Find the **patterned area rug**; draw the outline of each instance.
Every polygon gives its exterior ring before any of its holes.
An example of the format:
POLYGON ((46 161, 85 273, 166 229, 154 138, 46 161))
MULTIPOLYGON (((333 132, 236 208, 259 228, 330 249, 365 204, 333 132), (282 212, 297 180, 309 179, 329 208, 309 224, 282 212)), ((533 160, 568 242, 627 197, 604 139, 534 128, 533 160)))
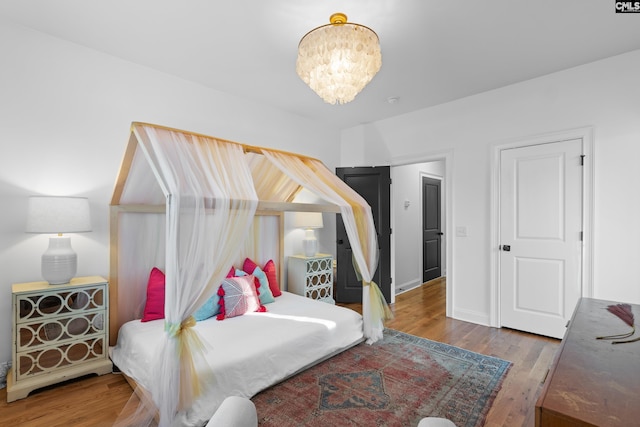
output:
POLYGON ((383 340, 372 345, 360 344, 254 396, 260 426, 403 426, 417 426, 420 419, 427 416, 449 418, 459 427, 481 427, 511 363, 506 361, 392 330, 386 328, 383 340))

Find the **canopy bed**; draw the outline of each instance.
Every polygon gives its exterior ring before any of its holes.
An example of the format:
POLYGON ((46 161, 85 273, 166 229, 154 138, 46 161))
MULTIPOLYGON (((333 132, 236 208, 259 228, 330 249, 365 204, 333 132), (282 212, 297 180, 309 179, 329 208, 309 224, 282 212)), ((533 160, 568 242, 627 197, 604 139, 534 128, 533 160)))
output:
POLYGON ((369 205, 317 159, 275 150, 236 143, 189 132, 136 122, 132 124, 130 138, 115 186, 111 207, 110 332, 113 362, 146 391, 158 412, 160 425, 202 425, 227 395, 249 396, 364 339, 371 344, 382 337, 383 319, 390 314, 378 286, 371 279, 377 265, 377 239, 369 205), (283 269, 283 215, 284 211, 315 211, 341 213, 352 249, 354 265, 363 282, 363 317, 346 309, 288 294, 273 286, 283 269), (327 202, 314 204, 293 202, 303 187, 327 202), (198 318, 206 306, 219 311, 210 318, 198 318), (162 304, 150 309, 151 300, 162 304))

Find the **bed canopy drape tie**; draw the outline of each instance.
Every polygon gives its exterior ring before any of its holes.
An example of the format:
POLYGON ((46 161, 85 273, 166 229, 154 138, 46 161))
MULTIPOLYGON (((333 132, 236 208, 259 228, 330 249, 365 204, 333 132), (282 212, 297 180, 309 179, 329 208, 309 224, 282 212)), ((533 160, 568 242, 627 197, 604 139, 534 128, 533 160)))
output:
POLYGON ((169 336, 173 337, 177 337, 189 328, 193 328, 196 324, 196 320, 193 316, 189 316, 185 321, 178 323, 173 323, 165 322, 165 332, 167 332, 169 336))
MULTIPOLYGON (((178 347, 181 351, 191 352, 192 348, 200 351, 205 348, 197 333, 192 329, 196 324, 196 320, 193 316, 189 316, 186 320, 180 323, 173 323, 165 322, 165 330, 170 338, 178 340, 178 347)), ((188 354, 182 357, 187 364, 181 368, 181 376, 185 375, 190 378, 197 378, 197 373, 195 365, 193 362, 194 357, 188 354)), ((194 397, 200 396, 201 391, 199 381, 193 381, 191 385, 190 395, 194 397)), ((182 400, 178 404, 178 410, 186 409, 185 405, 190 403, 182 400)))
MULTIPOLYGON (((380 290, 372 278, 378 263, 377 236, 370 207, 365 201, 318 160, 279 151, 247 146, 187 132, 141 123, 132 123, 132 141, 135 147, 127 150, 131 156, 140 148, 165 198, 165 230, 166 234, 165 263, 165 338, 153 371, 160 373, 149 389, 160 415, 159 426, 170 426, 178 411, 188 410, 204 385, 196 374, 196 366, 201 366, 205 349, 194 327, 193 313, 215 293, 240 250, 256 211, 259 199, 257 189, 271 201, 279 197, 285 198, 288 203, 300 188, 305 188, 328 202, 338 206, 352 247, 354 264, 362 278, 364 335, 369 344, 382 338, 383 321, 391 315, 380 290)), ((151 198, 143 189, 137 190, 128 183, 114 193, 113 205, 126 204, 127 200, 120 200, 125 192, 131 204, 151 198)), ((128 175, 137 173, 127 170, 128 175)))
MULTIPOLYGON (((205 347, 200 338, 193 328, 196 324, 196 319, 190 315, 187 319, 179 323, 173 323, 165 322, 165 331, 170 339, 177 339, 177 346, 179 350, 179 356, 182 362, 180 369, 180 376, 187 378, 198 378, 196 367, 194 361, 196 359, 192 353, 194 350, 198 352, 204 351, 205 347)), ((181 391, 177 409, 182 410, 188 409, 191 403, 187 397, 196 398, 201 394, 200 381, 192 381, 190 385, 191 389, 184 392, 181 391)))
POLYGON ((379 287, 374 281, 368 282, 363 279, 355 259, 354 257, 352 261, 357 280, 362 282, 363 289, 365 288, 369 288, 368 297, 369 295, 369 303, 368 305, 371 317, 375 319, 382 319, 382 321, 391 320, 394 316, 388 305, 387 305, 382 292, 379 287))

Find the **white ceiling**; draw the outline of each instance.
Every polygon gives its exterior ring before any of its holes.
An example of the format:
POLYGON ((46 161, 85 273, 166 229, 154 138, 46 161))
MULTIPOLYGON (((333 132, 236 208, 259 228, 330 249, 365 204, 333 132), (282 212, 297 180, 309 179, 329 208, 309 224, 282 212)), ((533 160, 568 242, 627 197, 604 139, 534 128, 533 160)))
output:
POLYGON ((616 14, 612 0, 268 0, 1 0, 0 18, 219 90, 278 107, 287 111, 344 128, 439 104, 640 48, 640 14, 616 14), (383 57, 382 70, 351 104, 327 105, 299 79, 295 72, 297 45, 301 37, 312 28, 328 23, 329 16, 336 11, 347 13, 349 21, 369 26, 379 35, 383 57), (400 97, 396 104, 387 103, 388 97, 400 97))

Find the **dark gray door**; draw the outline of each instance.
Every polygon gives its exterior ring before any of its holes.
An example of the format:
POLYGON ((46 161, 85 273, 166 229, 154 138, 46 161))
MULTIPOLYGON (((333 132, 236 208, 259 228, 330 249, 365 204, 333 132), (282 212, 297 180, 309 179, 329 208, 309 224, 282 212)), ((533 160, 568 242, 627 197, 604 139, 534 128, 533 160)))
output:
MULTIPOLYGON (((371 207, 373 218, 377 233, 379 249, 379 263, 373 278, 380 288, 387 302, 391 301, 390 246, 390 236, 391 232, 390 223, 390 167, 366 167, 336 168, 336 174, 367 201, 371 207)), ((352 251, 341 216, 337 215, 336 225, 337 241, 337 274, 335 298, 337 302, 362 302, 362 283, 358 281, 352 265, 352 251)))
POLYGON ((441 250, 442 246, 441 215, 441 181, 423 176, 422 181, 422 195, 423 205, 422 209, 423 261, 423 283, 441 276, 441 250))

